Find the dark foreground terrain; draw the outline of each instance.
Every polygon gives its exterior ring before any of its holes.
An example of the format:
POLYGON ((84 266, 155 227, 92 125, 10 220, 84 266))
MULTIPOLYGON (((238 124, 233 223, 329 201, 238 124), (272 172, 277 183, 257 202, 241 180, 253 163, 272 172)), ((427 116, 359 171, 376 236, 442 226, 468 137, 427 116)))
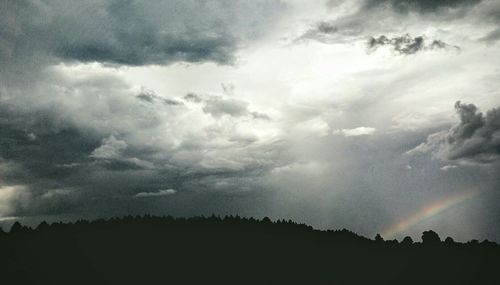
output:
POLYGON ((70 224, 41 224, 35 229, 29 229, 16 223, 9 233, 0 233, 0 284, 220 284, 500 284, 500 246, 490 242, 455 243, 450 238, 442 243, 434 232, 424 232, 424 243, 413 243, 408 238, 401 242, 366 239, 346 230, 336 231, 317 231, 308 226, 282 221, 273 223, 267 217, 263 221, 233 217, 221 219, 216 217, 206 218, 176 219, 168 217, 147 217, 91 221, 83 221, 70 224))

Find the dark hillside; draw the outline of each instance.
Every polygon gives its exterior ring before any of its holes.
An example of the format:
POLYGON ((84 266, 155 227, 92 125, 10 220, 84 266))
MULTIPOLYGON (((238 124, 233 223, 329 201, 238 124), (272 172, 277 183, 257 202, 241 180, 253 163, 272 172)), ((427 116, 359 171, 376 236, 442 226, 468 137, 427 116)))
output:
POLYGON ((128 217, 110 220, 82 221, 71 224, 41 224, 34 230, 15 224, 9 233, 0 233, 0 276, 1 284, 248 284, 500 284, 498 265, 500 261, 500 247, 494 243, 473 241, 465 244, 456 243, 449 239, 442 243, 434 232, 425 232, 424 243, 414 243, 408 239, 401 243, 393 241, 371 240, 346 230, 336 231, 317 231, 308 226, 291 222, 247 219, 237 217, 176 219, 169 217, 148 217, 128 217))

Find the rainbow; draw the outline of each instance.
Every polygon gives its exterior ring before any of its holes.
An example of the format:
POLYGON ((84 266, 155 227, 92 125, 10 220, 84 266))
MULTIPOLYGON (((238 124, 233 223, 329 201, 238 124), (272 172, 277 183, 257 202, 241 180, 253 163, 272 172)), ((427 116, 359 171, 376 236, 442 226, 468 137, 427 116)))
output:
POLYGON ((384 238, 392 238, 396 235, 403 232, 414 225, 422 221, 431 217, 439 214, 449 208, 461 203, 478 195, 480 192, 476 190, 459 193, 445 198, 426 206, 419 211, 412 215, 404 219, 384 230, 381 234, 384 238))

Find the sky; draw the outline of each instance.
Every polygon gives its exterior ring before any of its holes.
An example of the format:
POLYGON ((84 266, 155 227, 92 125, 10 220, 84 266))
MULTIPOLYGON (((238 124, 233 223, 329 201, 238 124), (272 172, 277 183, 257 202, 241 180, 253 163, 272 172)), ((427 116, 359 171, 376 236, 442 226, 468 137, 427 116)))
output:
POLYGON ((0 8, 0 221, 5 228, 17 220, 34 225, 38 222, 146 214, 184 216, 217 214, 290 219, 322 229, 346 228, 371 238, 380 232, 387 239, 411 236, 417 241, 424 230, 433 229, 443 237, 452 236, 455 240, 486 239, 500 241, 500 64, 500 1, 496 0, 331 0, 327 1, 229 0, 86 0, 2 0, 0 8))

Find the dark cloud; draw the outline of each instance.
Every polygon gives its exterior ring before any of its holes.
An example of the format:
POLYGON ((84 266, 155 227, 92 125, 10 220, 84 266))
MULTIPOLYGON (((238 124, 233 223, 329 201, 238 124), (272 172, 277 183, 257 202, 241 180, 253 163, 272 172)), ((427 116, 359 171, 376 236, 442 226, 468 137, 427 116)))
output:
POLYGON ((447 43, 440 40, 433 40, 430 45, 430 49, 445 49, 450 48, 459 50, 461 48, 455 45, 451 45, 447 43))
POLYGON ((480 39, 480 41, 486 42, 489 43, 493 43, 499 40, 500 40, 500 28, 499 28, 490 32, 485 36, 480 39))
POLYGON ((254 111, 250 111, 249 107, 249 103, 245 101, 229 97, 215 96, 205 96, 192 93, 189 93, 184 96, 184 100, 195 103, 203 105, 202 109, 205 113, 209 114, 215 118, 218 118, 222 116, 227 115, 235 117, 249 116, 255 119, 271 120, 267 114, 259 112, 254 111))
MULTIPOLYGON (((99 138, 83 130, 80 130, 69 124, 61 123, 55 114, 48 112, 36 112, 24 114, 17 110, 10 110, 2 108, 0 119, 0 157, 10 161, 14 161, 24 169, 27 175, 42 176, 57 179, 67 176, 68 172, 70 168, 64 167, 53 167, 61 165, 69 165, 87 160, 87 154, 99 145, 99 138)), ((11 181, 14 182, 21 182, 25 179, 24 174, 19 181, 11 181)))
POLYGON ((313 40, 328 44, 333 43, 341 43, 354 38, 362 34, 364 28, 362 22, 357 21, 357 19, 353 18, 347 18, 340 21, 323 21, 319 22, 307 31, 301 36, 294 41, 299 42, 310 40, 313 40))
POLYGON ((171 99, 167 99, 165 98, 161 100, 163 101, 162 102, 167 105, 177 106, 182 105, 183 105, 183 103, 179 101, 171 99))
POLYGON ((88 155, 95 148, 99 146, 99 135, 76 127, 70 124, 62 124, 54 113, 49 111, 41 112, 41 111, 25 113, 17 109, 13 110, 2 108, 0 123, 0 159, 7 163, 7 168, 0 177, 0 185, 18 189, 12 194, 23 199, 11 205, 8 212, 2 214, 27 216, 25 215, 56 214, 72 211, 74 206, 73 202, 78 198, 74 195, 68 195, 74 187, 81 188, 87 184, 85 170, 90 162, 88 155))
POLYGON ((367 9, 382 7, 389 7, 395 11, 399 13, 417 12, 423 14, 431 13, 440 12, 452 9, 456 9, 466 7, 471 7, 481 2, 483 0, 369 0, 365 2, 364 8, 367 9))
MULTIPOLYGON (((0 179, 0 190, 3 194, 0 204, 7 204, 4 211, 0 205, 0 215, 25 217, 45 215, 56 215, 83 214, 96 211, 104 215, 126 208, 128 198, 133 198, 136 193, 147 192, 165 187, 181 187, 185 192, 187 187, 182 187, 186 179, 190 180, 189 172, 203 178, 203 167, 194 164, 187 167, 181 167, 183 161, 171 161, 171 157, 159 156, 160 150, 149 149, 129 143, 119 136, 110 135, 105 137, 95 131, 85 131, 82 127, 69 124, 61 126, 53 115, 22 114, 18 112, 2 112, 2 119, 0 123, 0 165, 2 172, 0 179), (45 117, 43 125, 26 123, 34 116, 45 117)), ((226 168, 226 172, 232 171, 226 168)))
POLYGON ((254 119, 258 119, 269 120, 271 119, 270 116, 264 113, 256 112, 251 112, 251 114, 254 119))
MULTIPOLYGON (((257 178, 269 172, 279 161, 275 159, 279 146, 268 147, 268 142, 256 136, 252 130, 239 129, 235 127, 239 119, 246 121, 250 118, 264 119, 265 114, 249 110, 249 104, 237 99, 220 96, 189 94, 174 105, 183 104, 183 108, 162 108, 162 104, 174 104, 152 91, 144 90, 135 95, 129 85, 112 76, 80 75, 78 80, 69 80, 64 75, 43 78, 46 87, 38 91, 31 88, 4 90, 0 93, 0 193, 0 216, 18 216, 31 217, 50 214, 60 216, 75 215, 79 216, 90 213, 105 215, 147 211, 155 199, 134 199, 138 193, 154 193, 158 189, 176 189, 179 195, 172 195, 172 199, 183 199, 188 192, 206 191, 216 198, 219 192, 251 191, 253 183, 250 177, 257 178), (206 120, 206 113, 215 117, 229 116, 233 119, 226 125, 217 120, 206 120)), ((165 213, 164 205, 158 205, 158 211, 165 213)))
POLYGON ((210 114, 215 117, 219 117, 223 115, 229 115, 234 117, 238 117, 243 116, 249 114, 248 107, 248 103, 240 100, 234 99, 226 99, 214 97, 206 101, 204 108, 203 106, 203 111, 210 114))
POLYGON ((495 108, 486 112, 486 115, 478 111, 476 106, 472 104, 462 104, 459 100, 455 106, 456 110, 460 117, 460 122, 456 127, 452 128, 446 138, 446 143, 445 147, 446 157, 451 160, 464 159, 480 162, 490 162, 496 160, 500 157, 500 108, 495 108))
POLYGON ((337 33, 339 30, 340 29, 331 23, 325 22, 321 22, 317 24, 317 30, 319 33, 328 34, 337 33))
POLYGON ((63 61, 98 62, 125 65, 167 64, 178 61, 191 62, 204 62, 208 61, 224 64, 232 63, 241 41, 258 36, 284 6, 278 0, 266 0, 250 5, 244 1, 211 0, 207 1, 194 0, 142 1, 131 0, 121 1, 112 0, 98 1, 65 1, 53 0, 43 1, 21 0, 7 0, 2 2, 0 13, 0 63, 5 64, 15 64, 21 61, 44 61, 54 57, 63 61))
POLYGON ((155 96, 151 94, 146 93, 142 93, 138 95, 137 94, 137 98, 141 100, 149 103, 153 103, 155 100, 155 96))
POLYGON ((373 37, 368 40, 368 45, 369 49, 376 49, 380 46, 391 45, 395 51, 404 54, 413 54, 419 51, 424 48, 424 39, 420 36, 413 38, 408 35, 392 38, 390 39, 383 35, 376 38, 373 37))
POLYGON ((486 115, 478 111, 477 107, 473 104, 464 104, 459 101, 455 105, 456 111, 460 118, 460 123, 450 129, 449 131, 432 134, 427 138, 427 142, 420 145, 410 152, 418 151, 427 152, 431 151, 436 153, 440 157, 446 160, 453 161, 464 161, 478 163, 491 163, 499 160, 500 156, 500 108, 494 108, 486 112, 486 115))
POLYGON ((199 103, 203 101, 203 99, 198 95, 193 93, 189 93, 184 96, 184 100, 196 103, 199 103))
POLYGON ((369 50, 375 50, 381 46, 390 46, 396 52, 406 55, 414 54, 420 51, 424 50, 447 49, 452 49, 459 50, 459 47, 448 44, 440 40, 433 40, 429 43, 423 36, 412 37, 408 34, 404 35, 390 38, 384 35, 382 35, 376 38, 372 37, 368 40, 367 45, 369 50))
POLYGON ((175 106, 179 106, 184 104, 180 101, 175 100, 161 97, 152 91, 147 90, 143 90, 140 94, 137 95, 137 98, 142 101, 153 104, 157 102, 162 102, 167 105, 175 106))
MULTIPOLYGON (((442 0, 444 1, 420 0, 368 0, 366 1, 361 1, 357 7, 351 8, 351 12, 332 20, 325 20, 319 21, 295 40, 295 42, 300 42, 310 40, 331 44, 351 42, 361 39, 367 35, 382 31, 391 32, 401 31, 399 26, 393 26, 402 23, 414 21, 406 15, 410 12, 415 12, 418 16, 418 20, 445 21, 462 18, 471 8, 482 1, 481 0, 463 1, 442 0)), ((413 43, 407 43, 409 52, 419 50, 419 41, 424 39, 416 37, 411 39, 413 43)), ((335 5, 339 5, 338 1, 327 1, 327 7, 330 8, 335 5)), ((438 47, 445 43, 438 41, 428 44, 433 47, 438 47)), ((402 36, 400 40, 406 40, 402 36)))

